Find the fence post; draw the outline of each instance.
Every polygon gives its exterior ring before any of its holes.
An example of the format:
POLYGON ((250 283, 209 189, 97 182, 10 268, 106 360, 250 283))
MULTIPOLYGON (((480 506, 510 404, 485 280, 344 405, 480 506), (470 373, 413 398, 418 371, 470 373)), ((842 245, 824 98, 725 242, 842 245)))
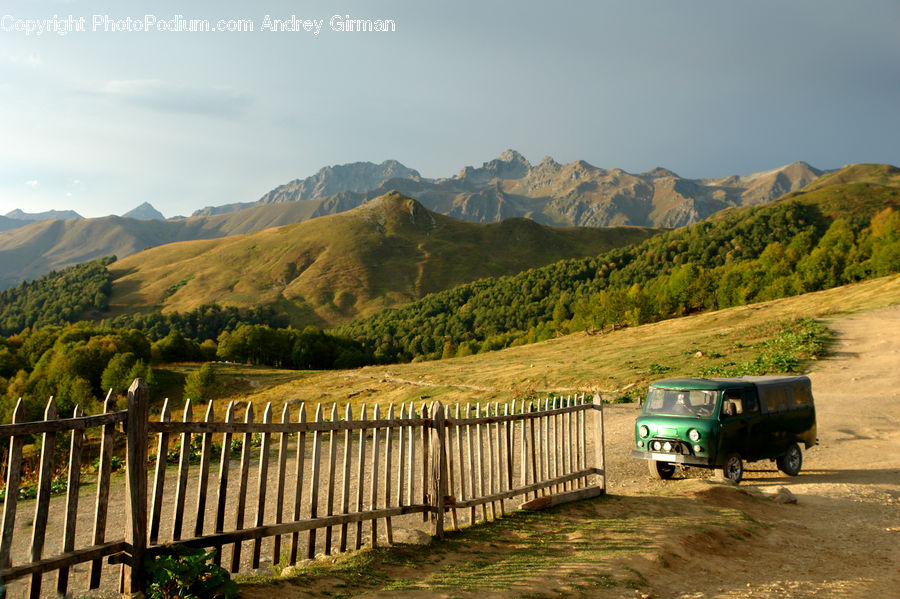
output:
POLYGON ((593 439, 595 451, 595 468, 599 470, 599 485, 605 492, 606 486, 605 455, 604 422, 602 395, 598 394, 593 397, 594 410, 593 411, 593 439))
POLYGON ((147 545, 147 451, 149 406, 148 387, 145 381, 139 378, 134 380, 128 391, 128 404, 126 422, 126 495, 127 493, 125 539, 131 550, 131 563, 123 567, 123 590, 127 593, 145 592, 146 585, 143 561, 147 545))
POLYGON ((435 512, 434 527, 434 535, 439 539, 443 539, 444 527, 444 510, 448 486, 447 465, 445 449, 446 437, 446 429, 444 407, 440 401, 435 401, 431 407, 431 417, 433 430, 430 436, 431 440, 432 480, 432 506, 435 512))

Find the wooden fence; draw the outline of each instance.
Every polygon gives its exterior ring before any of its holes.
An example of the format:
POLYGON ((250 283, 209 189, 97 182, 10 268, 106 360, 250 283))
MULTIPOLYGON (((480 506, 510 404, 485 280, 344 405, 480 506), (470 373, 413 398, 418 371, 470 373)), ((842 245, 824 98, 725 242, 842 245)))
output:
POLYGON ((52 397, 43 421, 24 423, 21 400, 9 425, 0 425, 0 439, 9 437, 9 459, 0 546, 0 582, 28 578, 28 596, 40 597, 43 575, 56 572, 56 594, 68 593, 70 567, 90 561, 89 589, 100 586, 103 559, 120 564, 119 591, 134 592, 145 588, 144 560, 169 543, 216 549, 216 560, 235 572, 243 567, 259 568, 266 539, 272 563, 295 563, 300 558, 376 545, 380 537, 392 544, 395 521, 420 513, 419 526, 429 526, 433 535, 442 537, 447 517, 452 527, 503 516, 514 498, 522 497, 521 507, 532 509, 598 495, 606 491, 602 403, 586 403, 584 397, 546 399, 542 406, 524 402, 456 407, 451 415, 442 403, 390 406, 384 416, 376 404, 369 419, 365 405, 355 419, 348 404, 342 417, 334 404, 327 419, 320 404, 310 420, 302 403, 294 416, 287 403, 277 423, 268 404, 259 422, 249 404, 240 423, 233 402, 218 422, 211 401, 202 421, 194 421, 189 400, 179 421, 173 418, 167 402, 158 421, 150 421, 146 383, 138 379, 128 391, 128 410, 114 411, 108 397, 103 414, 83 417, 77 407, 73 418, 57 419, 52 397), (26 435, 42 435, 40 470, 30 553, 20 565, 11 562, 23 445, 26 435), (83 432, 95 426, 102 431, 91 544, 76 548, 83 432), (70 433, 68 476, 61 553, 44 557, 56 435, 70 433), (126 450, 125 521, 113 540, 106 540, 113 442, 116 435, 123 437, 126 450), (177 468, 166 469, 170 440, 181 438, 177 468), (218 453, 218 480, 210 481, 214 453, 218 453), (156 444, 156 459, 148 459, 148 444, 156 444), (253 511, 253 522, 244 521, 246 512, 253 511), (199 450, 192 467, 192 446, 199 450))

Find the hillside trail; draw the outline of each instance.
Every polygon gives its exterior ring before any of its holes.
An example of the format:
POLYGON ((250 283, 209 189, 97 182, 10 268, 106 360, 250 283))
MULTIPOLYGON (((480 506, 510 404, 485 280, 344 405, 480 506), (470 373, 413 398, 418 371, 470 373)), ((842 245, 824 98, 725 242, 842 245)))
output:
MULTIPOLYGON (((819 444, 804 453, 803 469, 798 477, 786 477, 767 461, 747 464, 742 485, 771 495, 783 486, 796 496, 798 503, 773 512, 763 539, 716 549, 717 556, 698 556, 682 566, 643 572, 655 597, 865 597, 890 596, 900 588, 900 305, 874 311, 837 317, 828 323, 837 336, 830 357, 815 365, 810 372, 817 409, 819 444)), ((619 413, 607 420, 610 493, 628 495, 680 481, 649 483, 645 462, 628 458, 635 410, 629 414, 619 413)), ((691 469, 686 476, 705 476, 691 469)))

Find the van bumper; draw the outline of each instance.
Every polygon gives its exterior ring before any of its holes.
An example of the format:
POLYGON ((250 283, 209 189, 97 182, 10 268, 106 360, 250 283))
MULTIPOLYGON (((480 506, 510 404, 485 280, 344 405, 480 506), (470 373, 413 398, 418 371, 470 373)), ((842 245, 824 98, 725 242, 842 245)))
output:
POLYGON ((700 466, 711 466, 715 465, 712 459, 708 457, 701 457, 690 455, 633 450, 631 457, 649 460, 654 460, 672 463, 677 463, 700 466))

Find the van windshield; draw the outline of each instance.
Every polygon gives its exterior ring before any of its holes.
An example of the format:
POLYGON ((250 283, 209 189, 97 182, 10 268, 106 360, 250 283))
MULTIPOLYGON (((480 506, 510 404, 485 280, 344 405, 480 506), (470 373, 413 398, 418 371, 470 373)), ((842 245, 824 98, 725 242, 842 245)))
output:
POLYGON ((691 390, 675 390, 650 387, 643 409, 643 414, 662 414, 707 417, 712 415, 715 411, 717 396, 717 391, 691 390))

